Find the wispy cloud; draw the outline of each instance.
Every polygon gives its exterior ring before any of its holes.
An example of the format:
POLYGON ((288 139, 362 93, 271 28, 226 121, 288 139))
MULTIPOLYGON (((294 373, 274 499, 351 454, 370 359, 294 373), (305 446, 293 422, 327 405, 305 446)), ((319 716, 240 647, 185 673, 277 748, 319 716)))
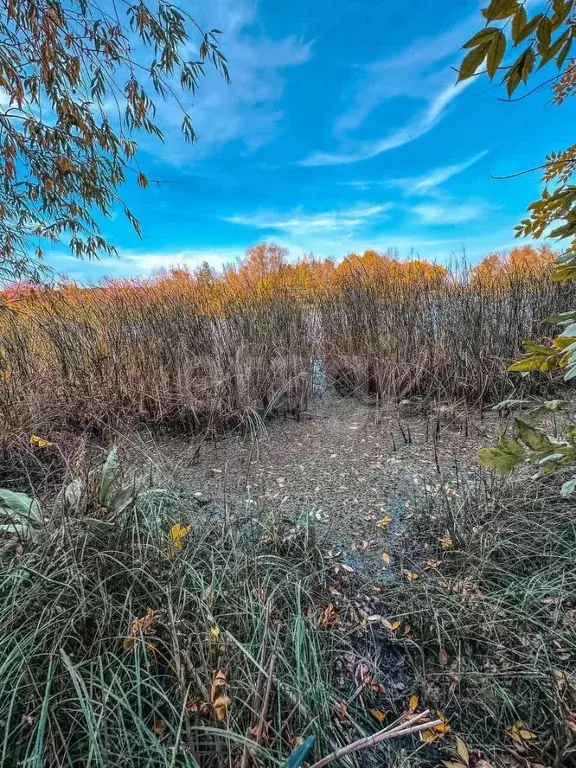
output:
POLYGON ((159 104, 159 115, 168 140, 159 151, 163 160, 179 165, 214 153, 230 142, 239 141, 248 152, 266 143, 276 136, 283 113, 279 105, 284 90, 286 70, 302 65, 310 59, 312 52, 312 42, 303 40, 293 34, 275 40, 259 30, 256 0, 217 0, 206 5, 205 19, 199 18, 205 28, 219 28, 222 32, 222 48, 227 58, 232 80, 229 86, 219 74, 207 67, 191 109, 192 120, 199 139, 192 149, 180 137, 181 112, 171 103, 159 104))
POLYGON ((272 212, 263 212, 247 215, 236 215, 222 218, 227 222, 263 230, 290 233, 306 233, 322 231, 351 230, 365 224, 370 220, 380 221, 389 209, 393 207, 392 203, 367 206, 358 206, 341 210, 336 210, 310 214, 299 211, 283 214, 272 212))
POLYGON ((450 105, 473 81, 469 80, 454 85, 454 73, 449 69, 455 62, 458 51, 477 21, 476 16, 471 16, 442 34, 417 40, 393 56, 370 64, 361 69, 346 109, 334 122, 334 134, 343 147, 343 151, 330 152, 318 151, 302 159, 301 164, 307 166, 335 165, 354 163, 374 157, 382 153, 402 146, 421 137, 433 129, 445 116, 450 105), (385 102, 398 97, 426 103, 404 125, 385 136, 367 140, 356 139, 353 135, 365 122, 368 117, 385 102))
POLYGON ((421 223, 429 225, 451 225, 463 223, 478 219, 487 213, 488 207, 483 203, 450 204, 432 203, 422 203, 411 208, 412 213, 417 216, 421 223))
POLYGON ((455 98, 473 82, 469 80, 443 88, 430 102, 426 109, 400 129, 383 138, 356 142, 355 147, 351 152, 335 153, 316 152, 300 161, 300 165, 309 166, 337 165, 354 163, 374 157, 384 152, 397 148, 415 140, 427 133, 435 127, 445 115, 448 107, 455 98))
POLYGON ((403 190, 407 195, 425 195, 434 191, 442 184, 454 177, 462 173, 477 163, 488 154, 488 150, 485 150, 460 163, 436 168, 420 176, 393 179, 386 183, 392 186, 395 186, 403 190))

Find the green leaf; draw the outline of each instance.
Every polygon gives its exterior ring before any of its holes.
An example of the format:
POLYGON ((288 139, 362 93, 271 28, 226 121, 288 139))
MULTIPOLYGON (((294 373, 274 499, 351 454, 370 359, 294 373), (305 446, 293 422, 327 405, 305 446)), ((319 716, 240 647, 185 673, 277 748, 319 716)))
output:
POLYGON ((568 42, 570 42, 571 36, 570 30, 566 30, 548 49, 545 55, 542 56, 539 66, 539 69, 546 65, 550 61, 555 58, 562 47, 568 42))
POLYGON ((490 42, 484 43, 470 51, 464 58, 460 66, 458 78, 458 82, 468 79, 473 76, 486 57, 490 46, 490 42))
POLYGON ((487 8, 482 10, 484 17, 489 21, 504 19, 508 18, 515 13, 519 5, 517 0, 492 0, 487 8))
POLYGON ((5 508, 14 514, 9 516, 22 521, 29 521, 39 523, 43 522, 40 506, 37 500, 33 499, 25 493, 19 493, 6 489, 0 489, 0 504, 5 508))
POLYGON ((497 447, 484 448, 479 451, 479 460, 481 465, 486 468, 495 469, 502 471, 510 471, 525 459, 525 451, 522 445, 518 441, 506 436, 502 434, 498 442, 497 447))
POLYGON ((527 14, 523 6, 519 6, 514 16, 511 27, 511 34, 514 44, 517 44, 522 41, 521 34, 527 23, 527 14))
POLYGON ((562 497, 567 497, 571 495, 576 489, 576 477, 563 483, 561 489, 561 493, 562 497))
POLYGON ((100 504, 103 506, 107 506, 107 501, 109 493, 111 489, 117 481, 119 472, 119 465, 117 449, 113 448, 109 453, 103 466, 101 475, 100 494, 100 504))
POLYGON ((540 21, 538 25, 537 32, 538 50, 541 55, 544 55, 549 49, 551 42, 552 27, 550 19, 548 17, 544 16, 540 21))
POLYGON ((506 368, 508 372, 525 372, 540 371, 544 358, 540 356, 532 356, 520 358, 506 368))
POLYGON ((532 34, 537 28, 540 22, 544 15, 540 13, 531 19, 520 32, 519 35, 518 43, 521 42, 532 34))
POLYGON ((570 322, 576 321, 576 311, 569 311, 549 316, 544 319, 544 322, 557 325, 564 324, 570 322))
POLYGON ((558 69, 561 69, 571 49, 572 45, 572 38, 570 38, 564 45, 562 49, 559 53, 556 59, 556 62, 558 69))
POLYGON ((498 35, 491 42, 487 57, 487 72, 490 79, 492 79, 498 70, 504 56, 506 48, 506 38, 503 32, 500 31, 498 35))
POLYGON ((489 43, 497 35, 502 31, 497 27, 486 27, 477 33, 462 46, 464 48, 475 48, 484 43, 489 43))
POLYGON ((530 425, 521 419, 517 418, 514 421, 515 429, 518 436, 522 441, 526 445, 533 451, 539 452, 542 451, 554 451, 558 448, 550 440, 546 434, 530 425))

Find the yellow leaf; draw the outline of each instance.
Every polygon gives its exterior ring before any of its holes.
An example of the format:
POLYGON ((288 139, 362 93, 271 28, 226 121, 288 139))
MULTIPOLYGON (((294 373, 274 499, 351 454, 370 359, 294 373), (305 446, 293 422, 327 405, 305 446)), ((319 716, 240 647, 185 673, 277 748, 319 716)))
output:
POLYGON ((537 738, 536 734, 528 729, 526 727, 521 721, 516 721, 513 725, 505 727, 507 732, 513 740, 519 743, 537 738))
POLYGON ((210 628, 209 632, 209 636, 211 641, 216 642, 219 640, 220 636, 220 629, 218 626, 214 626, 210 628))
POLYGON ((215 716, 218 722, 224 722, 228 713, 231 704, 231 700, 228 696, 222 695, 224 696, 220 696, 214 700, 213 705, 215 716))
POLYGON ((392 521, 392 517, 389 515, 385 515, 376 523, 376 527, 380 528, 381 529, 386 529, 392 521))
POLYGON ((29 441, 30 445, 34 445, 41 448, 46 447, 53 445, 52 441, 47 440, 36 435, 31 435, 29 441))
POLYGON ((341 622, 340 618, 334 605, 331 601, 318 618, 317 625, 319 629, 327 629, 327 628, 339 626, 341 622))
POLYGON ((382 623, 384 627, 393 632, 397 631, 400 627, 402 622, 398 621, 390 622, 390 621, 386 619, 382 619, 382 623))
POLYGON ((467 746, 463 739, 459 736, 456 736, 456 749, 459 756, 465 765, 468 766, 469 764, 469 751, 467 746))
POLYGON ((215 672, 212 680, 211 689, 211 701, 213 705, 217 698, 221 696, 224 689, 227 684, 227 682, 225 673, 221 668, 215 672))
MULTIPOLYGON (((123 645, 125 651, 129 651, 133 649, 136 639, 142 634, 148 634, 152 631, 151 628, 155 615, 154 609, 149 608, 144 616, 133 620, 130 629, 130 634, 124 638, 123 645)), ((147 649, 154 651, 156 648, 153 643, 146 643, 145 645, 147 649)))
POLYGON ((467 764, 462 763, 458 761, 442 761, 444 766, 447 768, 467 768, 467 764))
POLYGON ((432 743, 438 738, 438 734, 434 730, 430 729, 425 729, 427 730, 420 731, 419 736, 420 740, 425 743, 432 743))
POLYGON ((443 734, 448 733, 451 731, 451 726, 447 723, 444 723, 444 722, 434 726, 434 730, 439 734, 443 734))
POLYGON ((419 703, 419 697, 414 694, 410 696, 409 702, 408 709, 410 713, 414 713, 419 703))
POLYGON ((420 578, 418 573, 407 571, 405 572, 406 578, 410 581, 414 581, 420 578))
POLYGON ((169 534, 170 543, 169 556, 173 556, 183 548, 182 540, 188 533, 190 529, 190 525, 186 526, 183 526, 179 523, 175 523, 171 528, 169 534))
POLYGON ((387 711, 383 711, 379 709, 373 708, 369 710, 369 711, 372 716, 376 718, 379 722, 383 722, 385 720, 389 713, 387 711))
POLYGON ((213 594, 213 590, 212 586, 208 585, 205 589, 205 590, 204 594, 207 601, 211 601, 213 594))
POLYGON ((387 553, 385 551, 382 555, 382 559, 385 564, 390 564, 391 560, 391 556, 387 553))

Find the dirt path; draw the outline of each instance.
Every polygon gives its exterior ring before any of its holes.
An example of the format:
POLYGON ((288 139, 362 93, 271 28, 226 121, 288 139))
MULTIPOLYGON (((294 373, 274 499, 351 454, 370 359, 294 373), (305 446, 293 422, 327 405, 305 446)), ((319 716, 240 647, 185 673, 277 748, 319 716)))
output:
POLYGON ((477 476, 477 449, 489 441, 497 422, 493 414, 481 421, 479 412, 448 411, 425 416, 399 412, 390 405, 379 411, 354 399, 326 394, 314 402, 310 415, 299 422, 279 419, 271 423, 257 441, 234 436, 219 441, 203 443, 198 454, 197 446, 180 438, 166 438, 147 443, 142 447, 159 467, 178 484, 192 489, 199 499, 211 502, 217 513, 245 511, 255 516, 279 512, 285 519, 302 524, 311 519, 328 546, 341 552, 341 558, 355 568, 370 566, 371 573, 377 566, 383 579, 387 571, 381 559, 382 552, 410 551, 411 547, 398 545, 410 535, 407 523, 426 499, 442 491, 457 498, 461 486, 477 476))

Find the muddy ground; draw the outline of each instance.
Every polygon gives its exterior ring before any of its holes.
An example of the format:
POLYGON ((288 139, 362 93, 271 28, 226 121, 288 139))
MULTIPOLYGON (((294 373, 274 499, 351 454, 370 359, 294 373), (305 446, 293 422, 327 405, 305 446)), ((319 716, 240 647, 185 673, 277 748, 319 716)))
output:
POLYGON ((279 418, 267 424, 257 437, 235 435, 201 444, 181 438, 140 438, 131 445, 152 460, 162 476, 209 504, 216 515, 247 513, 255 517, 277 513, 291 523, 312 523, 324 548, 339 554, 338 559, 359 571, 369 567, 372 577, 386 578, 389 566, 381 560, 383 551, 395 557, 414 550, 409 541, 413 515, 425 514, 426 502, 441 492, 456 501, 464 486, 478 481, 477 450, 491 442, 501 421, 495 413, 449 406, 423 413, 417 404, 403 406, 364 404, 355 398, 344 398, 329 392, 313 401, 310 411, 300 421, 279 418))

